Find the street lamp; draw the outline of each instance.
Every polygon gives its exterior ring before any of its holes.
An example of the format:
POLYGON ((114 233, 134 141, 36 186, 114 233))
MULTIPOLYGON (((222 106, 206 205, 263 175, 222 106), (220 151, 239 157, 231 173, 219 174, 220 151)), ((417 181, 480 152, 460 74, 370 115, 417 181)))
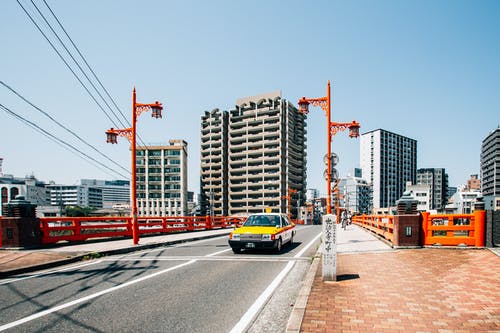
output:
POLYGON ((355 121, 348 123, 331 122, 331 104, 330 81, 328 81, 327 88, 327 96, 318 98, 310 98, 302 97, 298 102, 299 108, 299 112, 303 114, 308 114, 309 110, 309 105, 321 107, 325 112, 327 119, 327 176, 326 174, 327 182, 327 196, 326 204, 327 214, 331 214, 331 183, 332 179, 331 150, 331 138, 340 131, 344 131, 345 129, 349 129, 349 137, 354 138, 359 136, 359 132, 360 124, 355 121))
POLYGON ((106 131, 107 138, 106 142, 114 144, 117 143, 117 137, 120 136, 126 137, 131 144, 132 158, 131 167, 132 171, 131 190, 132 216, 132 232, 134 245, 137 245, 139 241, 139 230, 137 218, 136 178, 136 129, 137 117, 141 115, 144 112, 151 110, 151 114, 153 118, 161 118, 163 106, 157 101, 154 103, 148 104, 136 103, 136 91, 134 86, 133 92, 132 105, 132 128, 116 129, 112 128, 106 131))
POLYGON ((287 199, 288 209, 288 216, 290 220, 291 218, 291 201, 293 194, 297 193, 297 190, 289 187, 288 189, 288 193, 287 195, 282 197, 283 199, 287 199))

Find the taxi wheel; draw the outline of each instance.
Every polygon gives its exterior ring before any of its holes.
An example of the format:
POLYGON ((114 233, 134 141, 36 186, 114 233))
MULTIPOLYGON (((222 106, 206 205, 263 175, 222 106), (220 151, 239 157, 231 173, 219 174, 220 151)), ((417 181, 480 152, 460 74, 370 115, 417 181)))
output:
POLYGON ((236 254, 238 254, 242 252, 242 249, 238 248, 232 248, 232 251, 236 254))
POLYGON ((276 252, 280 252, 282 248, 282 243, 281 238, 279 238, 276 246, 276 252))

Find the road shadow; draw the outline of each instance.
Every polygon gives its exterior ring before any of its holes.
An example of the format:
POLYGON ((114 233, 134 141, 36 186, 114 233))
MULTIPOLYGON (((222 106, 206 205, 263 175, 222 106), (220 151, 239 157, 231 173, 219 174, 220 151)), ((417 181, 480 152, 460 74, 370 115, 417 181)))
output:
POLYGON ((245 249, 239 254, 248 254, 267 255, 271 254, 276 255, 284 255, 290 252, 299 247, 302 243, 303 242, 299 242, 295 241, 291 244, 285 244, 282 248, 280 252, 277 252, 273 249, 245 249))

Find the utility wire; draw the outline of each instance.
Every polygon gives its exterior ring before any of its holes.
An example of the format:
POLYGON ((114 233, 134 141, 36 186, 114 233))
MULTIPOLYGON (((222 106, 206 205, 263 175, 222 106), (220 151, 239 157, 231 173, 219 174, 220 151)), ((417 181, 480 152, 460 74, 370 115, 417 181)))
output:
POLYGON ((76 153, 80 154, 82 159, 90 163, 89 159, 90 160, 110 171, 117 175, 119 175, 124 178, 128 177, 111 168, 107 166, 99 161, 88 155, 72 145, 58 138, 52 134, 48 132, 36 124, 17 114, 2 104, 0 102, 0 108, 4 110, 8 114, 16 118, 39 132, 55 142, 60 145, 76 154, 76 153))
POLYGON ((43 20, 64 49, 76 65, 80 71, 85 77, 90 84, 101 99, 118 121, 122 127, 126 127, 113 110, 109 105, 102 95, 98 90, 87 74, 82 68, 79 63, 74 57, 73 55, 66 46, 52 26, 48 21, 44 15, 39 9, 37 5, 31 0, 31 2, 38 13, 43 20))
POLYGON ((35 21, 33 18, 19 1, 20 0, 16 0, 26 14, 44 37, 68 68, 79 82, 86 91, 107 117, 115 127, 118 127, 114 121, 99 103, 75 72, 61 54, 35 21))
POLYGON ((43 1, 50 12, 59 25, 62 30, 65 34, 68 39, 71 43, 82 59, 87 67, 90 71, 108 97, 109 98, 116 109, 121 115, 130 128, 131 127, 130 120, 129 122, 123 113, 102 83, 101 81, 91 67, 84 56, 67 32, 58 18, 49 6, 45 0, 43 0, 43 1))
MULTIPOLYGON (((31 2, 46 24, 74 62, 102 100, 121 125, 123 128, 127 127, 113 110, 102 95, 79 63, 66 46, 64 42, 59 36, 50 23, 34 2, 31 0, 31 2)), ((88 68, 120 114, 128 125, 128 127, 132 127, 127 119, 119 108, 116 103, 90 66, 81 52, 73 41, 60 21, 45 0, 43 0, 45 4, 65 34, 88 68)), ((33 18, 21 4, 18 0, 17 1, 18 3, 45 38, 77 79, 103 112, 113 124, 115 127, 119 127, 111 118, 110 116, 97 101, 96 99, 85 85, 57 50, 53 43, 51 43, 46 34, 44 34, 39 26, 33 18)), ((143 145, 146 145, 138 133, 137 136, 139 140, 143 145)))
POLYGON ((12 92, 25 102, 37 110, 55 123, 62 128, 74 136, 78 139, 83 143, 108 160, 126 172, 130 174, 130 171, 125 168, 90 144, 73 131, 59 122, 46 112, 41 109, 32 103, 23 96, 16 91, 11 87, 2 81, 0 79, 0 84, 1 84, 12 92))

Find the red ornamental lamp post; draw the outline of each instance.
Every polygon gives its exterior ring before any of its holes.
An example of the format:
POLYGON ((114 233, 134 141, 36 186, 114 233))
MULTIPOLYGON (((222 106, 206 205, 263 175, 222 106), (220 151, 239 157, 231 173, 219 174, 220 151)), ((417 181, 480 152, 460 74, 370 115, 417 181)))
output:
POLYGON ((107 138, 106 142, 114 144, 117 143, 117 137, 120 136, 126 137, 131 144, 132 158, 131 166, 132 172, 131 186, 132 220, 132 232, 134 245, 139 244, 139 228, 137 219, 138 211, 137 207, 136 188, 136 129, 137 117, 141 115, 144 112, 151 110, 151 114, 153 118, 162 118, 163 105, 157 101, 154 103, 148 104, 136 103, 136 91, 134 86, 133 92, 132 105, 132 128, 118 129, 111 128, 106 132, 107 138))
POLYGON ((319 98, 310 98, 302 97, 298 102, 299 108, 299 112, 303 114, 309 114, 309 105, 321 107, 325 112, 327 119, 327 177, 326 175, 327 183, 327 188, 326 213, 331 215, 331 186, 332 178, 331 143, 332 137, 340 131, 344 131, 345 129, 349 129, 349 137, 354 138, 358 137, 360 125, 358 122, 354 121, 347 123, 331 122, 331 94, 330 81, 327 82, 327 95, 319 98))

